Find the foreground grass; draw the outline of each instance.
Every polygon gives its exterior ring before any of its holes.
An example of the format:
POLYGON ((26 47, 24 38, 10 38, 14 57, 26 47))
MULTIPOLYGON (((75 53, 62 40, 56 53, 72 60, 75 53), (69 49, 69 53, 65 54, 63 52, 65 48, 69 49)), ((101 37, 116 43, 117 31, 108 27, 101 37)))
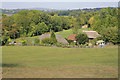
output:
POLYGON ((25 78, 29 77, 34 78, 76 78, 114 78, 119 76, 117 76, 118 72, 118 48, 85 48, 87 49, 81 48, 60 48, 42 47, 33 47, 31 46, 27 47, 23 47, 19 46, 17 47, 13 46, 15 47, 4 47, 2 48, 3 54, 3 77, 12 78, 25 78))

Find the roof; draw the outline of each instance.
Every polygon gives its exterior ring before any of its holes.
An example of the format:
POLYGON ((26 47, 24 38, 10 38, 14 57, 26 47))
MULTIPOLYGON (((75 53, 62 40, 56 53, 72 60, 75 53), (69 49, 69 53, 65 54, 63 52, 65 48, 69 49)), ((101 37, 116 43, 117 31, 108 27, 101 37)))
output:
POLYGON ((101 36, 95 31, 83 31, 87 36, 89 38, 96 38, 101 36))
POLYGON ((56 35, 56 38, 59 43, 68 44, 67 40, 60 35, 56 35))
POLYGON ((99 41, 96 42, 98 43, 103 43, 104 41, 103 40, 99 40, 99 41))
POLYGON ((69 35, 68 40, 71 40, 76 41, 76 38, 74 38, 78 35, 74 34, 70 34, 72 35, 69 35))
POLYGON ((42 39, 46 38, 50 38, 50 34, 42 34, 40 37, 40 41, 42 41, 42 39))
POLYGON ((11 43, 12 44, 17 42, 13 41, 9 43, 11 43))
POLYGON ((14 14, 6 14, 6 16, 12 16, 14 14))
MULTIPOLYGON (((68 44, 67 40, 65 39, 60 35, 56 35, 56 38, 58 42, 64 44, 68 44)), ((46 38, 50 38, 50 34, 42 34, 40 37, 40 41, 42 41, 42 39, 46 38)))

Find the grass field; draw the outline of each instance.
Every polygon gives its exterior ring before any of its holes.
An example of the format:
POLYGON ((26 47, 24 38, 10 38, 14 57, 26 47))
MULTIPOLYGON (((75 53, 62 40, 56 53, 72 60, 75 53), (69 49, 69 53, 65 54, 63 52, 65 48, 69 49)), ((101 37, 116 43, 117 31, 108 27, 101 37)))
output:
POLYGON ((77 48, 59 48, 43 47, 35 46, 37 47, 32 46, 26 47, 19 46, 7 47, 4 46, 2 49, 2 55, 3 65, 2 63, 3 69, 3 77, 6 78, 114 78, 118 77, 118 54, 118 48, 77 48))

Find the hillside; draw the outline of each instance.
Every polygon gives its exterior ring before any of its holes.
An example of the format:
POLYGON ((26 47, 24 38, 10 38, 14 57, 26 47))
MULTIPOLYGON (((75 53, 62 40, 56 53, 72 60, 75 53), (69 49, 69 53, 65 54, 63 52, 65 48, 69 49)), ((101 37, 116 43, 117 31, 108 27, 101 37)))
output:
MULTIPOLYGON (((58 32, 54 33, 57 35, 60 35, 65 38, 69 38, 67 37, 71 34, 73 34, 72 29, 68 29, 70 30, 65 30, 58 32)), ((35 38, 39 38, 41 36, 39 35, 40 36, 28 37, 24 37, 18 38, 14 41, 20 42, 22 40, 27 40, 29 42, 34 41, 35 38)), ((84 30, 91 30, 88 28, 86 29, 79 29, 79 32, 82 32, 84 30)))
MULTIPOLYGON (((57 35, 60 35, 65 38, 69 38, 67 37, 71 34, 73 34, 72 29, 68 29, 70 30, 65 30, 58 32, 54 33, 57 35)), ((84 30, 90 30, 90 28, 86 28, 88 29, 79 29, 79 33, 83 31, 84 30)))
POLYGON ((39 36, 42 34, 44 34, 50 32, 50 30, 53 30, 54 32, 58 32, 56 34, 63 36, 65 38, 67 38, 72 32, 71 28, 75 29, 74 30, 74 33, 78 33, 78 30, 77 32, 75 31, 79 29, 84 25, 88 25, 88 27, 93 29, 93 30, 98 32, 104 38, 102 38, 107 44, 107 42, 111 42, 115 44, 117 44, 119 43, 118 36, 118 30, 117 26, 118 22, 117 17, 118 9, 116 8, 111 9, 110 7, 106 8, 102 8, 101 10, 97 11, 92 10, 92 11, 73 11, 70 10, 66 11, 61 11, 53 12, 47 13, 49 12, 43 12, 39 10, 23 10, 14 15, 6 16, 4 13, 2 16, 2 45, 6 45, 8 41, 9 37, 11 39, 15 39, 19 38, 23 36, 26 38, 26 37, 31 36, 30 38, 35 36, 39 36), (62 31, 63 30, 65 31, 62 31))

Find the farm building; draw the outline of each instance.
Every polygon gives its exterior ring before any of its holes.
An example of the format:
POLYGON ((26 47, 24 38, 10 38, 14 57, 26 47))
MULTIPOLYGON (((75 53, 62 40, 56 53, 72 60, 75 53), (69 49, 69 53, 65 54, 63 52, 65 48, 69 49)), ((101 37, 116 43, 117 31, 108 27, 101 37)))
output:
POLYGON ((14 14, 6 14, 6 16, 12 16, 14 14))
POLYGON ((88 25, 85 25, 80 28, 82 29, 88 28, 88 25))
POLYGON ((78 35, 74 34, 70 34, 72 35, 69 35, 68 40, 73 40, 75 43, 76 39, 75 37, 78 35))
POLYGON ((95 31, 83 31, 87 36, 89 39, 93 39, 101 36, 95 31))
POLYGON ((93 39, 101 36, 95 31, 83 31, 87 36, 89 39, 89 45, 93 45, 91 44, 91 40, 93 40, 93 39))
MULTIPOLYGON (((68 44, 67 40, 60 35, 56 35, 57 42, 64 44, 68 44)), ((42 34, 40 37, 40 41, 42 41, 42 39, 46 38, 50 38, 51 35, 49 34, 42 34)))

